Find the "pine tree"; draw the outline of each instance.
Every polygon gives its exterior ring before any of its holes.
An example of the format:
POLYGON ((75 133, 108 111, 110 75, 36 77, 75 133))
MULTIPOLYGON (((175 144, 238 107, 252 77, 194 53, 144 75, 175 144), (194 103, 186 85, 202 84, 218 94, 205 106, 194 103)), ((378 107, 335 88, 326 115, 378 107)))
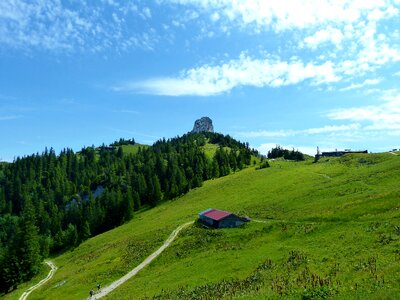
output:
POLYGON ((14 250, 10 249, 2 258, 0 262, 0 270, 1 268, 0 277, 0 292, 4 292, 6 293, 15 289, 22 279, 20 269, 20 260, 14 250))
POLYGON ((40 249, 39 242, 38 229, 35 223, 35 215, 34 208, 31 201, 28 197, 24 197, 25 201, 20 221, 20 234, 18 244, 18 254, 20 268, 21 272, 21 276, 23 280, 27 280, 31 279, 34 275, 38 273, 41 258, 40 255, 40 249))
POLYGON ((154 207, 162 199, 162 195, 159 181, 156 175, 153 175, 150 181, 149 182, 148 188, 149 196, 148 194, 149 204, 154 207))
POLYGON ((124 197, 124 214, 123 221, 126 222, 132 219, 133 215, 134 207, 134 203, 133 195, 131 187, 128 187, 128 189, 124 197))
POLYGON ((119 146, 117 152, 117 157, 121 159, 122 159, 123 155, 123 150, 122 146, 119 146))
POLYGON ((217 159, 216 160, 215 156, 212 162, 212 178, 218 178, 220 175, 219 171, 219 167, 217 159))
POLYGON ((0 215, 3 214, 8 213, 6 212, 11 213, 7 211, 7 206, 5 194, 4 189, 3 190, 0 186, 0 215))
POLYGON ((137 191, 138 191, 141 202, 146 199, 147 189, 147 184, 144 176, 141 172, 138 176, 137 181, 137 191))
POLYGON ((229 154, 229 164, 231 169, 235 172, 237 168, 237 164, 235 151, 232 149, 229 154))
POLYGON ((82 240, 84 240, 88 239, 91 235, 90 227, 88 221, 85 221, 83 225, 82 232, 81 237, 82 235, 82 240))
POLYGON ((141 205, 140 202, 140 198, 138 193, 135 191, 133 191, 133 197, 134 211, 140 210, 139 209, 141 205))
POLYGON ((71 246, 73 247, 77 245, 78 241, 78 234, 76 226, 70 223, 67 228, 64 234, 65 234, 65 240, 64 242, 66 247, 70 247, 71 246))

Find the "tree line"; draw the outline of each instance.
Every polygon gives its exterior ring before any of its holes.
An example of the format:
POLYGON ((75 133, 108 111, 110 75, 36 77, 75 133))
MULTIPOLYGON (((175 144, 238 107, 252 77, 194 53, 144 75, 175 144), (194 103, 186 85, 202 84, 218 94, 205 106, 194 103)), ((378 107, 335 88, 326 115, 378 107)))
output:
POLYGON ((267 157, 270 159, 281 158, 281 157, 288 160, 302 161, 306 158, 304 158, 304 154, 300 152, 297 150, 292 149, 292 150, 283 149, 281 146, 277 145, 277 146, 268 151, 267 157))
POLYGON ((56 253, 77 245, 88 238, 118 226, 131 219, 135 211, 156 206, 161 201, 175 198, 187 193, 190 189, 202 186, 203 181, 227 175, 233 171, 239 170, 250 164, 252 155, 258 155, 257 151, 250 149, 249 145, 235 140, 229 136, 216 133, 190 133, 176 138, 159 140, 151 146, 139 146, 136 154, 125 154, 121 145, 135 145, 134 139, 116 141, 113 146, 87 147, 76 153, 71 149, 64 149, 57 156, 53 149, 47 149, 42 153, 15 159, 13 163, 0 165, 0 271, 0 292, 9 292, 22 282, 30 279, 38 272, 41 260, 51 253, 56 253), (207 143, 218 144, 214 157, 207 157, 202 147, 207 143))

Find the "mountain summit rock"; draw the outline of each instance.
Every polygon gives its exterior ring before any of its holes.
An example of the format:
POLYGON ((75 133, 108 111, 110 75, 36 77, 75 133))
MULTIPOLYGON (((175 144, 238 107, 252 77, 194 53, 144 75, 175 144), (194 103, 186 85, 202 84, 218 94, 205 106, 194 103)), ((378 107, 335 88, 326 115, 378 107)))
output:
POLYGON ((209 117, 203 117, 195 121, 192 133, 207 132, 214 132, 212 121, 209 117))

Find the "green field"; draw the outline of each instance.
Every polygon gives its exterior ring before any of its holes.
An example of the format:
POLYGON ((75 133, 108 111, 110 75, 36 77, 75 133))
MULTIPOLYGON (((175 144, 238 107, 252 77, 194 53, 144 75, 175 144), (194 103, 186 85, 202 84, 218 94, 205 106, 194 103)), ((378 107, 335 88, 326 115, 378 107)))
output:
MULTIPOLYGON (((204 151, 204 152, 208 158, 212 159, 214 156, 216 152, 219 147, 219 145, 217 144, 213 144, 207 143, 202 147, 204 151)), ((225 147, 224 146, 224 150, 230 149, 231 148, 225 147)))
POLYGON ((146 148, 150 147, 148 145, 138 144, 137 143, 134 145, 123 145, 121 146, 124 154, 136 154, 138 152, 139 148, 146 148))
MULTIPOLYGON (((32 293, 29 299, 84 299, 98 282, 105 286, 122 276, 137 265, 148 255, 158 248, 173 230, 182 223, 196 219, 198 212, 211 207, 232 211, 264 222, 251 222, 238 229, 209 230, 193 225, 180 234, 177 240, 146 268, 106 297, 106 299, 207 299, 211 298, 260 299, 270 298, 307 299, 331 298, 336 299, 400 299, 400 157, 390 154, 361 154, 327 159, 323 158, 315 164, 310 160, 303 162, 293 162, 278 160, 270 162, 271 168, 256 170, 252 167, 225 177, 205 182, 203 187, 192 190, 186 195, 146 211, 139 212, 129 223, 88 240, 75 249, 52 259, 59 268, 53 278, 41 288, 32 293)), ((10 294, 5 299, 17 299, 28 284, 10 294)))

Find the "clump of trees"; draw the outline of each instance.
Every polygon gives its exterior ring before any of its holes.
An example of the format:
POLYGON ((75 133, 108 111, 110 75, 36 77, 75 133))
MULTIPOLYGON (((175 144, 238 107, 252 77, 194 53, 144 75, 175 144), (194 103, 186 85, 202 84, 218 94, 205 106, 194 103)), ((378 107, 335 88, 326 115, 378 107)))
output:
POLYGON ((73 247, 90 237, 111 229, 131 219, 136 211, 144 207, 148 208, 156 206, 160 201, 174 198, 183 195, 193 188, 201 186, 203 181, 227 175, 233 171, 239 170, 250 164, 252 155, 258 155, 257 151, 250 149, 248 144, 241 143, 228 136, 216 133, 197 133, 166 140, 159 140, 150 147, 139 147, 137 153, 124 154, 121 145, 134 144, 134 139, 128 141, 121 139, 113 144, 116 148, 106 147, 86 147, 77 153, 70 149, 64 149, 58 156, 53 149, 47 149, 42 153, 15 159, 13 163, 0 165, 0 271, 0 292, 7 292, 13 289, 21 282, 28 280, 38 272, 41 259, 47 255, 73 247), (214 157, 208 159, 202 148, 207 142, 219 145, 214 157))
POLYGON ((283 158, 288 160, 303 161, 304 159, 304 154, 298 151, 293 149, 291 150, 284 149, 278 145, 269 151, 268 152, 267 157, 270 159, 280 158, 283 157, 283 158))
POLYGON ((261 157, 259 165, 256 169, 257 170, 261 169, 268 168, 270 167, 269 163, 265 158, 265 156, 261 156, 260 159, 261 157))
POLYGON ((135 145, 135 143, 136 143, 134 138, 128 139, 120 138, 119 140, 112 143, 109 145, 113 147, 125 145, 135 145))

